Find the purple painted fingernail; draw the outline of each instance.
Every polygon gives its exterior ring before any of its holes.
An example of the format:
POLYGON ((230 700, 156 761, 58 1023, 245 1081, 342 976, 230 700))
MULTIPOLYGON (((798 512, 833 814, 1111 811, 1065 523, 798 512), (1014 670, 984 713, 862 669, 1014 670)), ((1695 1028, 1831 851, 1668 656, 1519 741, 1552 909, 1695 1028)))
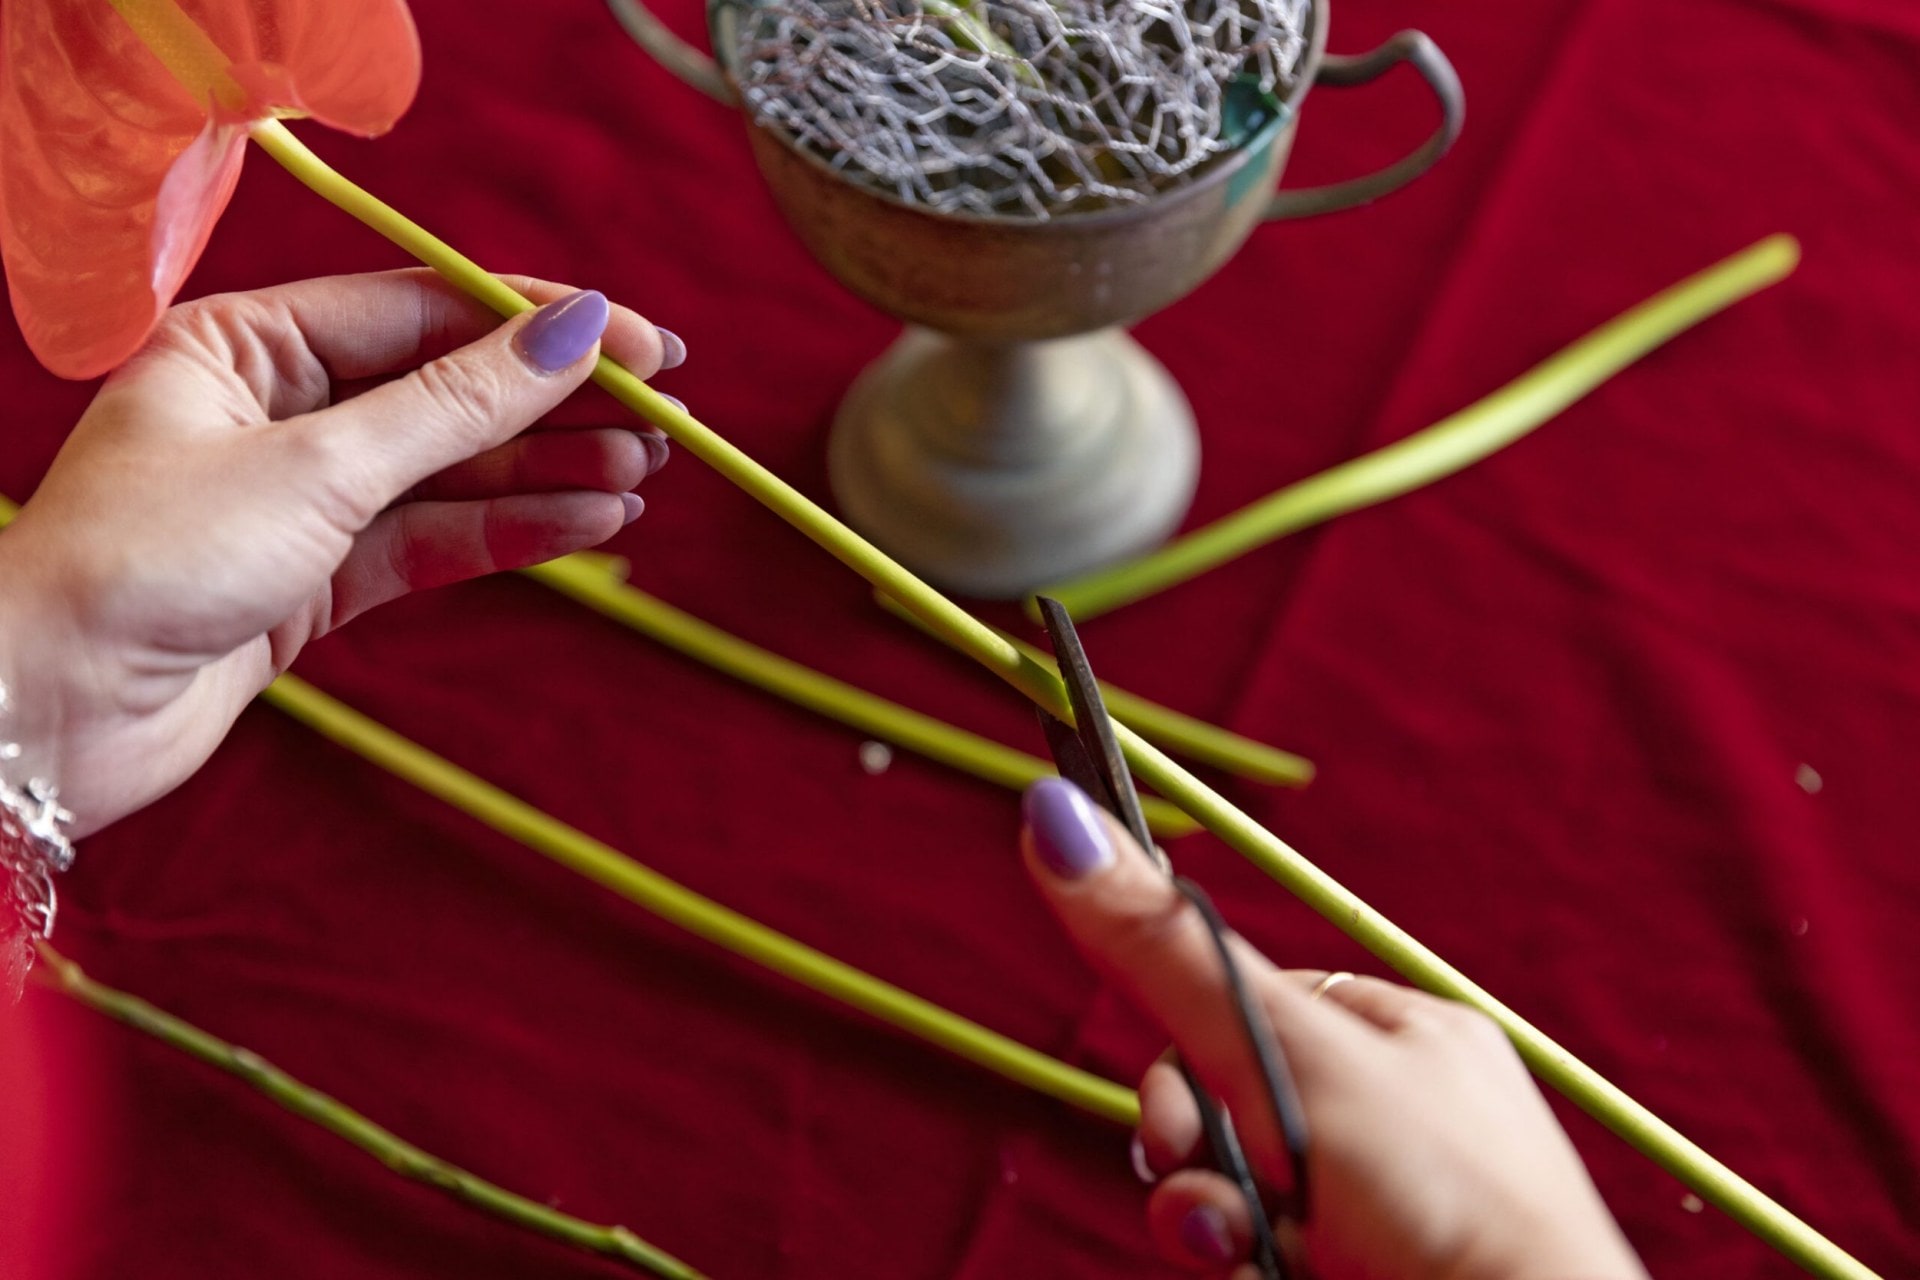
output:
POLYGON ((665 466, 672 454, 667 439, 650 432, 641 432, 638 437, 648 456, 648 468, 647 475, 651 476, 665 466))
POLYGON ((1218 1209, 1208 1205, 1197 1205, 1187 1212, 1178 1229, 1179 1239, 1188 1252, 1199 1261, 1211 1264, 1223 1264, 1232 1260, 1235 1253, 1224 1216, 1218 1209))
POLYGON ((605 330, 610 316, 608 301, 599 291, 580 291, 541 307, 515 337, 515 344, 523 357, 538 373, 551 374, 569 368, 589 352, 605 330))
POLYGON ((1046 778, 1032 784, 1026 792, 1023 802, 1024 817, 1033 837, 1035 851, 1049 870, 1064 880, 1076 880, 1110 865, 1114 858, 1113 846, 1097 809, 1081 789, 1061 778, 1046 778))
POLYGON ((656 331, 662 343, 663 353, 660 368, 664 370, 675 368, 685 363, 688 354, 686 343, 676 334, 669 330, 656 326, 656 331))
POLYGON ((620 495, 624 509, 623 526, 629 525, 639 518, 645 508, 645 502, 636 494, 629 492, 620 495))

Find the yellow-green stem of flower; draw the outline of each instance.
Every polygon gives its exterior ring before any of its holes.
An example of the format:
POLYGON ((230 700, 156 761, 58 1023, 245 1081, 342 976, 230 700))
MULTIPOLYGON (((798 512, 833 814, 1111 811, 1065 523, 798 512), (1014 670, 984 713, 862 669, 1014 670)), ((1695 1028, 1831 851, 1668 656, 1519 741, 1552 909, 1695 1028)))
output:
POLYGON ((1001 1076, 1120 1125, 1137 1124, 1139 1102, 1131 1090, 1048 1056, 857 969, 690 890, 390 730, 294 676, 283 675, 261 697, 338 745, 680 928, 1001 1076))
POLYGON ((93 980, 76 964, 41 942, 35 981, 247 1083, 283 1108, 367 1152, 400 1176, 430 1185, 482 1211, 574 1247, 611 1257, 669 1280, 704 1280, 703 1274, 621 1226, 590 1223, 511 1192, 410 1144, 331 1096, 307 1086, 250 1051, 220 1039, 146 1001, 93 980))
MULTIPOLYGON (((624 582, 626 563, 617 557, 587 551, 524 570, 525 575, 627 627, 715 669, 847 725, 987 781, 1018 790, 1055 773, 1049 762, 915 711, 735 637, 624 582)), ((1183 811, 1154 797, 1143 799, 1143 810, 1155 834, 1168 840, 1195 832, 1199 825, 1183 811)))
POLYGON ((1799 247, 1793 236, 1773 235, 1684 280, 1598 328, 1491 395, 1413 435, 1288 486, 1142 557, 1039 591, 1063 602, 1077 620, 1085 621, 1177 585, 1278 538, 1413 491, 1474 464, 1527 435, 1634 361, 1726 307, 1788 276, 1799 260, 1799 247))
MULTIPOLYGON (((1245 737, 1138 696, 1102 680, 1101 687, 1109 713, 1161 747, 1246 780, 1297 789, 1310 783, 1316 771, 1313 762, 1299 755, 1245 737)), ((1003 631, 998 632, 1038 664, 1057 672, 1051 656, 1003 631)), ((874 598, 884 609, 926 631, 917 618, 889 596, 877 592, 874 598)))

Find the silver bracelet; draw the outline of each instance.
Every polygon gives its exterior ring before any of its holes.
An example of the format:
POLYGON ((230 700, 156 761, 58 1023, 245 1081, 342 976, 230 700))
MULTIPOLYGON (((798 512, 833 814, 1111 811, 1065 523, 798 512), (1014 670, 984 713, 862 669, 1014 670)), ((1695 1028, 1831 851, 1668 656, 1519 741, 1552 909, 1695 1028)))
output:
MULTIPOLYGON (((18 985, 32 964, 35 940, 50 937, 58 907, 53 876, 70 869, 76 853, 66 831, 75 818, 59 804, 57 787, 45 779, 31 776, 23 788, 16 787, 0 774, 0 875, 5 875, 4 902, 0 907, 0 982, 11 989, 3 994, 17 999, 18 985)), ((17 743, 0 742, 0 765, 19 759, 23 751, 17 743)), ((5 686, 0 684, 0 712, 8 703, 5 686)))

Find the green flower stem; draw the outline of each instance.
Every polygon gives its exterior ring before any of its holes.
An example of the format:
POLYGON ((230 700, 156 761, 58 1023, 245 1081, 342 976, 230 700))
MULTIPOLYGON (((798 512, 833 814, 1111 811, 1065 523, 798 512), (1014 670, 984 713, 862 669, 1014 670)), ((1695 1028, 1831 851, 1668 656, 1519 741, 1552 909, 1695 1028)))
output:
MULTIPOLYGON (((1138 1099, 1131 1090, 1043 1054, 826 955, 688 889, 450 763, 293 676, 282 675, 260 697, 353 753, 677 926, 749 960, 1008 1079, 1125 1127, 1138 1124, 1138 1099)), ((11 522, 20 508, 0 494, 0 529, 11 522)), ((565 576, 608 573, 590 564, 565 576)))
MULTIPOLYGON (((1303 757, 1242 736, 1148 700, 1102 681, 1100 685, 1109 713, 1161 747, 1251 781, 1292 788, 1305 787, 1316 774, 1313 762, 1303 757)), ((1005 632, 999 632, 1037 664, 1057 673, 1052 657, 1005 632)), ((887 595, 876 593, 875 601, 890 612, 926 630, 917 618, 887 595)))
MULTIPOLYGON (((568 597, 667 646, 738 679, 872 735, 988 781, 1018 790, 1056 772, 1048 762, 899 705, 737 638, 625 583, 625 562, 609 554, 579 553, 524 570, 525 574, 568 597)), ((1165 839, 1196 832, 1199 825, 1179 808, 1149 797, 1142 802, 1150 827, 1165 839)))
POLYGON ((1016 52, 1004 41, 994 34, 987 22, 980 17, 974 0, 924 0, 923 8, 928 14, 946 21, 953 29, 958 42, 978 52, 985 53, 1011 61, 1020 61, 1016 52))
MULTIPOLYGON (((1516 1043, 1535 1073, 1780 1251, 1816 1275, 1861 1280, 1872 1272, 1638 1104, 1391 923, 1123 724, 1115 728, 1136 774, 1417 985, 1464 1001, 1490 1014, 1516 1043)), ((919 618, 941 639, 968 654, 1055 715, 1071 720, 1071 710, 1059 679, 811 501, 618 365, 602 356, 595 381, 919 618)), ((504 315, 516 314, 533 306, 483 269, 326 166, 277 122, 262 122, 254 127, 253 137, 301 181, 504 315)))
POLYGON ((1104 1119, 1128 1126, 1138 1123, 1138 1100, 1131 1090, 1047 1056, 852 967, 692 891, 419 746, 293 676, 281 676, 261 696, 327 738, 416 787, 682 929, 1000 1075, 1104 1119))
POLYGON ((612 1257, 670 1280, 705 1280, 702 1273, 641 1239, 624 1226, 593 1224, 513 1193, 430 1154, 405 1141, 334 1098, 305 1085, 248 1050, 225 1042, 137 997, 94 981, 76 964, 42 942, 36 980, 90 1008, 241 1079, 285 1109, 369 1153, 400 1176, 430 1185, 484 1212, 581 1249, 612 1257))
POLYGON ((1349 512, 1391 499, 1457 472, 1524 437, 1633 362, 1689 328, 1791 273, 1800 258, 1795 238, 1778 233, 1682 281, 1596 329, 1494 393, 1422 431, 1279 490, 1144 557, 1039 591, 1063 602, 1077 620, 1085 621, 1186 581, 1269 542, 1349 512))
POLYGON ((994 33, 989 22, 981 13, 983 5, 977 0, 922 0, 925 13, 948 22, 958 43, 1012 65, 1016 76, 1030 87, 1043 88, 1041 77, 1031 62, 1024 58, 1011 46, 994 33))

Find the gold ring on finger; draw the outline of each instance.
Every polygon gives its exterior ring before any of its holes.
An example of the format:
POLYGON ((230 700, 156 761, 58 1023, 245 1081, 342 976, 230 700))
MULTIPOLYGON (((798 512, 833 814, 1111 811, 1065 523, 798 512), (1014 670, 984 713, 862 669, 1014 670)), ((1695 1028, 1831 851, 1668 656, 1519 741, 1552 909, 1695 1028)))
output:
POLYGON ((1329 972, 1313 986, 1309 993, 1309 999, 1317 1001, 1333 988, 1344 982, 1352 981, 1355 977, 1353 973, 1345 971, 1329 972))

